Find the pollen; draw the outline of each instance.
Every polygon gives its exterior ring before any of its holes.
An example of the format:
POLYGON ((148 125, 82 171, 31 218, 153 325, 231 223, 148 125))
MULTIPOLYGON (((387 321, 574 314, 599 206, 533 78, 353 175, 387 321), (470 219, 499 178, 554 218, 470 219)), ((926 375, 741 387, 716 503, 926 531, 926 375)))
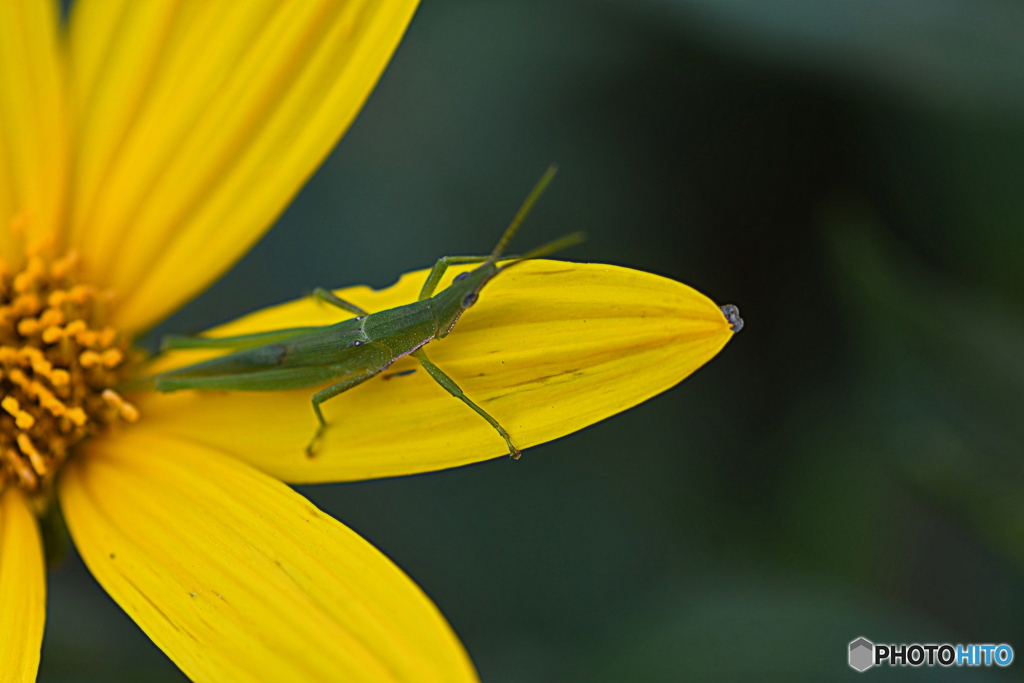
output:
POLYGON ((75 252, 59 258, 47 258, 44 248, 29 249, 23 267, 16 272, 0 262, 0 491, 14 485, 32 494, 47 494, 58 471, 77 443, 120 422, 135 422, 139 417, 138 409, 114 389, 123 381, 132 359, 127 340, 104 322, 109 296, 103 291, 79 280, 79 257, 75 252))

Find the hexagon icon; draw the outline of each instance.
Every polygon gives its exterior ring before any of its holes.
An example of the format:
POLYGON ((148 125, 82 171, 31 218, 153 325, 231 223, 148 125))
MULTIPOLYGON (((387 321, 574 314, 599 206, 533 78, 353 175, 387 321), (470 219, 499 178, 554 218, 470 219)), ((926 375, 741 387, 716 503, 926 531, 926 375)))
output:
POLYGON ((862 637, 860 637, 849 643, 849 665, 857 671, 862 672, 873 666, 873 652, 874 646, 872 642, 862 637))

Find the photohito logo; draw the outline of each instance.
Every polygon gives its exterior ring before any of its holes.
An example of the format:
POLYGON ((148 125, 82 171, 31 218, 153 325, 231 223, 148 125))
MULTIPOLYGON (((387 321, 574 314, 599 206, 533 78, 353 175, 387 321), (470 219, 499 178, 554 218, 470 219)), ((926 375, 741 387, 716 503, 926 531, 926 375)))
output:
POLYGON ((853 669, 862 672, 876 665, 903 666, 939 665, 944 667, 955 666, 1008 666, 1012 663, 1014 656, 1012 647, 1006 644, 908 644, 875 644, 863 637, 859 637, 849 643, 848 662, 853 669))

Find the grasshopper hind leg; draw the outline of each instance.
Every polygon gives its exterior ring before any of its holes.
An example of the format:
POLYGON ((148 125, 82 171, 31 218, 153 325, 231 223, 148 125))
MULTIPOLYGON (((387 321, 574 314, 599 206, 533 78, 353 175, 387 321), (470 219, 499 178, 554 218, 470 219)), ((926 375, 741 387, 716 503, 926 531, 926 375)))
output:
POLYGON ((373 368, 359 374, 347 378, 320 391, 313 396, 311 403, 319 424, 312 438, 305 449, 306 456, 312 459, 316 454, 316 446, 324 431, 328 426, 323 416, 320 405, 324 402, 356 386, 378 374, 382 370, 378 368, 373 368))

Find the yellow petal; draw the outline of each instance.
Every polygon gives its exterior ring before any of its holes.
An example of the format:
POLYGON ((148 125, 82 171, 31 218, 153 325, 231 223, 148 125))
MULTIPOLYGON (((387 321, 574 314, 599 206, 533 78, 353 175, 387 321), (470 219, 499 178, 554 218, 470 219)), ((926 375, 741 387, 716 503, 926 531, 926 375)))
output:
POLYGON ((45 617, 45 568, 41 541, 36 520, 25 499, 17 489, 9 489, 0 495, 0 607, 0 682, 34 681, 39 664, 45 617))
POLYGON ((68 526, 78 549, 95 578, 169 657, 194 681, 475 681, 471 664, 443 617, 412 581, 367 542, 284 485, 215 450, 157 435, 141 426, 105 439, 94 439, 63 471, 59 492, 68 526))
MULTIPOLYGON (((494 279, 448 337, 427 345, 428 356, 506 429, 520 449, 558 438, 622 411, 674 386, 718 353, 733 334, 718 305, 688 286, 659 276, 615 266, 529 260, 494 279)), ((412 358, 404 358, 381 375, 322 404, 329 426, 315 458, 306 458, 304 448, 317 426, 309 401, 316 389, 281 392, 182 392, 138 396, 144 419, 151 427, 221 448, 280 478, 295 482, 353 480, 413 473, 452 467, 508 454, 504 441, 487 423, 433 382, 412 358), (405 369, 417 369, 408 377, 390 374, 405 369)), ((216 330, 218 336, 297 326, 330 324, 348 316, 336 308, 307 299, 260 311, 216 330)), ((423 271, 403 276, 395 286, 379 292, 362 286, 338 291, 339 295, 372 312, 414 301, 427 272, 423 271)), ((154 370, 200 359, 198 351, 169 353, 154 370)), ((449 278, 469 267, 450 269, 449 278)))
POLYGON ((13 219, 30 239, 46 232, 55 236, 63 210, 68 170, 68 139, 62 54, 58 38, 58 3, 54 0, 0 1, 0 254, 10 260, 19 258, 22 251, 10 228, 13 219))
POLYGON ((417 0, 309 0, 300 2, 216 0, 79 0, 73 6, 70 35, 81 142, 73 180, 75 197, 71 220, 73 242, 80 247, 94 278, 113 287, 123 298, 115 321, 122 329, 139 330, 162 318, 218 277, 264 233, 351 123, 387 63, 415 9, 417 0))

